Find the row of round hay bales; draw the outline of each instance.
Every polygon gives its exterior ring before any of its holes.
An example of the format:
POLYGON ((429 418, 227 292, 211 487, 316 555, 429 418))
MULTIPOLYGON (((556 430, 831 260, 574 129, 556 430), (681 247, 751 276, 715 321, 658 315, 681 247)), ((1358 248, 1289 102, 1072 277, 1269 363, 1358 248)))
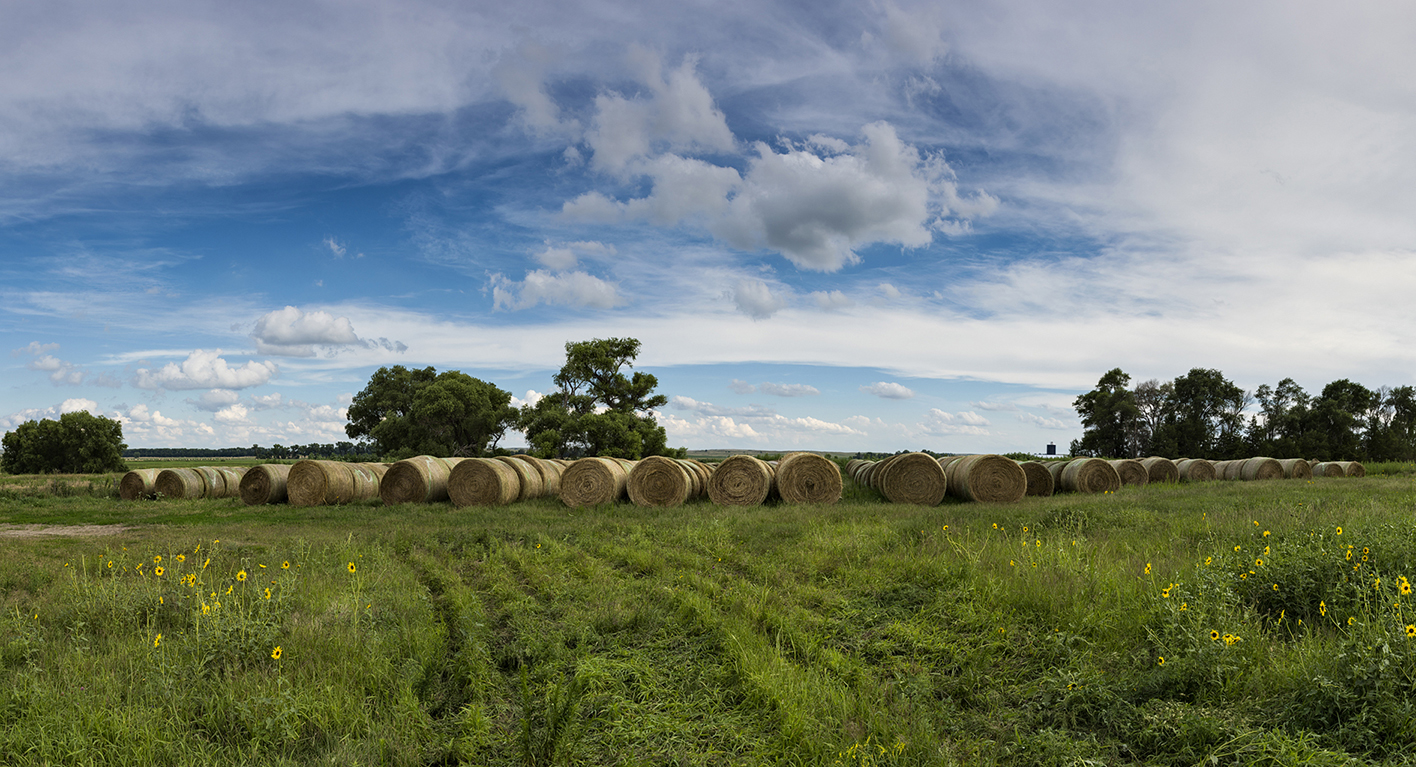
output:
POLYGON ((160 497, 179 499, 222 498, 239 496, 241 479, 247 470, 243 467, 192 467, 168 469, 141 469, 128 472, 119 480, 119 497, 125 500, 147 499, 160 497))
POLYGON ((447 491, 446 498, 458 507, 471 506, 506 505, 514 502, 560 496, 565 486, 565 476, 572 462, 559 459, 544 459, 522 454, 489 458, 443 459, 456 461, 451 467, 446 481, 447 491))
POLYGON ((1005 457, 992 454, 944 457, 936 459, 926 453, 903 453, 878 461, 856 459, 847 463, 847 472, 853 480, 878 492, 892 503, 907 503, 932 506, 940 503, 946 495, 968 501, 1009 503, 1019 501, 1029 492, 1028 472, 1017 462, 1005 457))
POLYGON ((1365 468, 1360 462, 1352 461, 1317 462, 1313 460, 1310 464, 1313 477, 1365 477, 1365 468))
POLYGON ((1218 461, 1213 464, 1216 479, 1246 481, 1277 479, 1308 479, 1314 477, 1365 477, 1365 468, 1357 461, 1316 462, 1298 458, 1288 459, 1277 459, 1266 457, 1254 457, 1245 459, 1218 461))
POLYGON ((1107 460, 1099 458, 1079 458, 1069 461, 1050 462, 1046 468, 1053 474, 1055 490, 1063 492, 1094 493, 1114 492, 1120 489, 1122 482, 1117 469, 1107 460))
POLYGON ((306 459, 295 463, 288 472, 286 483, 287 497, 289 504, 302 507, 326 505, 337 505, 379 498, 379 484, 390 465, 385 463, 353 463, 337 461, 306 459))

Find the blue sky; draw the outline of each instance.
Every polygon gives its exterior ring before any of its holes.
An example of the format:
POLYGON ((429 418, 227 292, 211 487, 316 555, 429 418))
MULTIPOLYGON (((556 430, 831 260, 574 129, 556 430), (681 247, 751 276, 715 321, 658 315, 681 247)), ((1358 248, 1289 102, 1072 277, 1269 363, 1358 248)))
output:
POLYGON ((1416 384, 1416 260, 1416 10, 1399 4, 1031 2, 832 3, 98 2, 0 3, 0 349, 0 428, 77 409, 121 419, 130 446, 238 446, 342 441, 348 402, 382 364, 459 369, 530 401, 548 391, 566 342, 629 335, 644 342, 637 366, 659 377, 670 444, 696 448, 1033 452, 1081 435, 1071 401, 1115 366, 1142 380, 1216 367, 1247 390, 1291 376, 1311 392, 1340 377, 1373 387, 1416 384))

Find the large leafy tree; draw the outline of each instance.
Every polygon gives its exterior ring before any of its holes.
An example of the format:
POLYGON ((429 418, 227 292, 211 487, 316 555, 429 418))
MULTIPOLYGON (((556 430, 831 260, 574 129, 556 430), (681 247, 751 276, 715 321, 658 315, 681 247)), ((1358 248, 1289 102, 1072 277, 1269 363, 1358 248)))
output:
POLYGON ((58 420, 27 421, 3 437, 3 451, 0 455, 0 469, 12 474, 51 473, 99 473, 127 471, 122 455, 127 446, 123 441, 121 422, 83 412, 63 413, 58 420))
POLYGON ((1074 401, 1074 406, 1082 422, 1084 429, 1082 438, 1072 443, 1070 453, 1079 456, 1101 456, 1115 458, 1132 457, 1128 437, 1134 434, 1140 413, 1134 394, 1127 388, 1131 378, 1118 367, 1103 375, 1094 390, 1079 396, 1074 401))
POLYGON ((566 457, 596 455, 634 459, 667 453, 665 430, 655 420, 651 410, 667 403, 667 398, 653 393, 657 383, 656 376, 638 371, 626 375, 640 349, 640 341, 632 338, 611 338, 566 343, 566 362, 553 379, 557 389, 532 405, 523 406, 519 422, 534 452, 544 457, 566 457))
POLYGON ((1347 379, 1330 382, 1313 402, 1308 414, 1309 427, 1306 431, 1303 447, 1306 453, 1321 460, 1359 460, 1368 458, 1363 447, 1365 428, 1372 410, 1379 404, 1380 396, 1365 387, 1347 379))
POLYGON ((481 456, 493 451, 508 427, 515 425, 517 410, 510 405, 511 394, 489 383, 455 370, 438 374, 432 366, 420 370, 394 366, 376 370, 365 389, 355 397, 348 411, 349 423, 344 430, 352 438, 368 438, 374 441, 383 455, 394 460, 419 455, 456 456, 481 456))
POLYGON ((1231 382, 1218 370, 1195 368, 1173 381, 1172 404, 1169 418, 1159 431, 1156 442, 1165 446, 1165 454, 1212 459, 1241 457, 1249 450, 1244 439, 1244 410, 1249 402, 1249 395, 1241 388, 1231 382))

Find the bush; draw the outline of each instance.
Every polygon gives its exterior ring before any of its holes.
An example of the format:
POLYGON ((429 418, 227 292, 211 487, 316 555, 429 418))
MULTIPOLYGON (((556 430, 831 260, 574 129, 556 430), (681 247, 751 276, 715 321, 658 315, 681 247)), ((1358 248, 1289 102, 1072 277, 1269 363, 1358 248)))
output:
POLYGON ((58 421, 50 420, 28 421, 3 437, 3 451, 0 455, 0 470, 12 474, 68 473, 108 473, 128 470, 121 454, 127 446, 122 441, 122 423, 84 412, 63 413, 58 421))

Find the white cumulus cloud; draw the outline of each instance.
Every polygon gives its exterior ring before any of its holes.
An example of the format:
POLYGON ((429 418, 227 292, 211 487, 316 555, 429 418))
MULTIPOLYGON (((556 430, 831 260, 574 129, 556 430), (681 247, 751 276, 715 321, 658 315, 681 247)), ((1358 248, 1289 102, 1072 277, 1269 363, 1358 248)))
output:
POLYGON ((821 394, 817 388, 806 384, 781 384, 764 382, 757 388, 761 393, 781 397, 792 397, 815 396, 821 394))
POLYGON ((339 346, 363 343, 354 332, 349 319, 345 317, 336 317, 325 311, 305 312, 293 306, 287 306, 282 309, 270 312, 258 318, 251 336, 256 343, 257 353, 295 357, 315 357, 315 346, 339 346))
POLYGON ((781 309, 785 307, 786 303, 781 297, 773 295, 767 284, 760 279, 741 279, 734 288, 733 299, 739 311, 757 320, 768 318, 781 309))
POLYGON ((1017 417, 1020 422, 1031 423, 1041 428, 1056 430, 1069 430, 1075 428, 1075 424, 1068 424, 1058 419, 1048 418, 1029 413, 1020 413, 1017 417))
POLYGON ((494 309, 521 310, 544 304, 605 309, 613 308, 624 303, 618 291, 618 285, 580 271, 555 274, 544 270, 535 270, 528 273, 523 281, 518 282, 510 280, 499 274, 492 277, 494 309))
POLYGON ((953 414, 932 407, 918 427, 926 433, 937 435, 951 435, 958 434, 978 436, 986 436, 989 432, 982 427, 989 425, 987 420, 970 411, 953 414))
POLYGON ((865 386, 859 387, 860 391, 882 398, 902 400, 911 398, 915 395, 914 391, 898 383, 892 382, 878 382, 865 386))
POLYGON ((202 389, 242 389, 264 384, 280 372, 278 366, 270 361, 257 362, 253 360, 239 367, 232 367, 220 355, 220 349, 210 351, 198 349, 194 351, 181 364, 169 363, 157 371, 141 368, 137 370, 133 380, 135 386, 146 389, 185 390, 202 389))

